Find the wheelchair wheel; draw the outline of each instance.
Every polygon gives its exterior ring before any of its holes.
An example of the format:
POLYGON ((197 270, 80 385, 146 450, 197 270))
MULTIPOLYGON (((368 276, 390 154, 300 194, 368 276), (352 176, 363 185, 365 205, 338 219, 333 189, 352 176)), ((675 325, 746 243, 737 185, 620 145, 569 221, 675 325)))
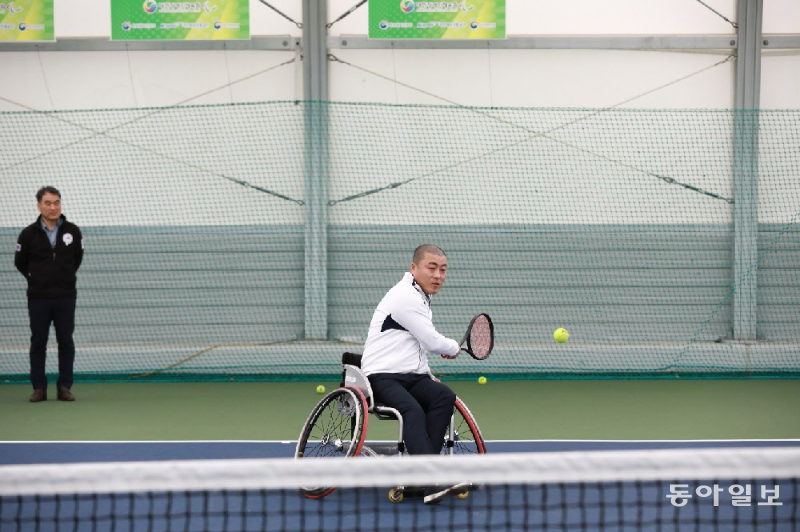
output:
MULTIPOLYGON (((356 388, 344 387, 333 391, 324 397, 314 408, 304 425, 296 448, 295 459, 322 458, 343 458, 359 456, 365 440, 368 420, 366 400, 362 392, 356 388)), ((334 491, 336 487, 310 487, 301 489, 301 493, 309 498, 321 498, 334 491)))
POLYGON ((442 451, 443 454, 485 454, 486 450, 485 443, 477 423, 469 410, 460 398, 456 398, 453 420, 454 436, 451 441, 451 432, 448 426, 442 451))

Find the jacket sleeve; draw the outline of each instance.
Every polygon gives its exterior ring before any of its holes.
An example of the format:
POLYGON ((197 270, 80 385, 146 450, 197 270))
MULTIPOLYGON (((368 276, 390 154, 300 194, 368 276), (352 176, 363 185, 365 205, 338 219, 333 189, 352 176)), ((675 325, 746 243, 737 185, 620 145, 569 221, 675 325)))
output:
POLYGON ((14 262, 15 262, 15 266, 27 280, 29 256, 29 239, 27 238, 26 231, 23 231, 19 236, 17 241, 14 262))
POLYGON ((76 250, 75 263, 75 267, 76 273, 81 265, 84 253, 84 241, 80 229, 76 226, 77 243, 78 245, 76 250))
POLYGON ((411 301, 406 300, 392 312, 392 317, 419 341, 423 348, 432 353, 452 356, 459 352, 460 347, 457 342, 438 333, 429 317, 427 308, 421 300, 411 301))

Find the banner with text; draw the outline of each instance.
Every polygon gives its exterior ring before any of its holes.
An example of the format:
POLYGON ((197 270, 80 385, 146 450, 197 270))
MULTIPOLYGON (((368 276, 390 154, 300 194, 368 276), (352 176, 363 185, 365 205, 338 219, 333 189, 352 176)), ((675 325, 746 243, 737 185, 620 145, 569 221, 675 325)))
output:
POLYGON ((7 2, 0 0, 0 41, 55 41, 53 0, 15 0, 7 2))
POLYGON ((250 38, 249 0, 205 0, 188 2, 151 0, 111 0, 112 40, 233 40, 250 38))
POLYGON ((369 0, 369 38, 374 39, 504 39, 506 35, 506 0, 417 1, 413 0, 369 0))

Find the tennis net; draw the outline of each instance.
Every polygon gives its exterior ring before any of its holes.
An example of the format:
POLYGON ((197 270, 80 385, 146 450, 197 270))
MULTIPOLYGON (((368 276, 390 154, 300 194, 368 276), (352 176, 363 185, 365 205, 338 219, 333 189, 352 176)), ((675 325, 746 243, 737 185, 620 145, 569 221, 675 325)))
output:
POLYGON ((440 457, 395 457, 328 460, 228 460, 4 466, 0 470, 0 528, 4 531, 170 531, 392 530, 415 531, 443 530, 674 531, 798 531, 800 526, 798 511, 798 478, 800 474, 800 448, 719 449, 577 452, 440 457), (471 481, 473 488, 465 498, 451 497, 431 506, 409 496, 397 504, 387 496, 390 488, 471 481), (337 490, 321 500, 303 497, 299 487, 339 486, 337 490))

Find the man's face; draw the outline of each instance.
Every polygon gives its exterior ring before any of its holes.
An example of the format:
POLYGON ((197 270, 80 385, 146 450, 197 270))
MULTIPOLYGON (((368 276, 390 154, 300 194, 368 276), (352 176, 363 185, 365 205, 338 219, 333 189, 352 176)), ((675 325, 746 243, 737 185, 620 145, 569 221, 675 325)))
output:
POLYGON ((42 197, 41 201, 37 204, 38 209, 42 215, 43 219, 47 222, 56 223, 61 215, 61 201, 59 196, 49 193, 45 193, 42 197))
POLYGON ((438 293, 445 281, 447 270, 447 258, 429 253, 425 253, 423 259, 419 261, 419 264, 412 263, 411 268, 412 275, 418 284, 426 294, 431 295, 438 293))

